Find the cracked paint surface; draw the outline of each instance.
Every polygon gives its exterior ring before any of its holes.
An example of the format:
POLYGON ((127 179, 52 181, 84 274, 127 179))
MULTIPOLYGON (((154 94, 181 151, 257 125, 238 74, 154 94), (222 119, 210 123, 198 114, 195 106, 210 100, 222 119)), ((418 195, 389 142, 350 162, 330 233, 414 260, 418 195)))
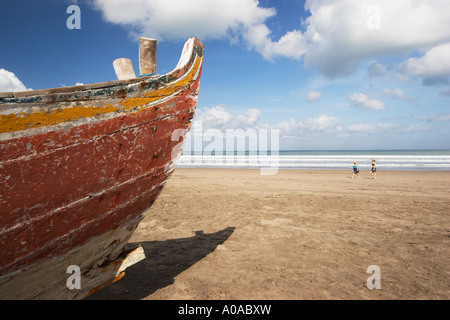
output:
POLYGON ((203 46, 197 38, 191 38, 188 42, 192 50, 186 50, 175 70, 167 75, 138 78, 132 81, 112 82, 104 85, 73 89, 69 94, 62 88, 25 93, 0 95, 0 277, 19 270, 25 271, 43 262, 62 255, 100 235, 131 222, 148 209, 160 192, 173 169, 181 150, 179 141, 171 141, 174 130, 189 129, 196 105, 203 58, 203 46))

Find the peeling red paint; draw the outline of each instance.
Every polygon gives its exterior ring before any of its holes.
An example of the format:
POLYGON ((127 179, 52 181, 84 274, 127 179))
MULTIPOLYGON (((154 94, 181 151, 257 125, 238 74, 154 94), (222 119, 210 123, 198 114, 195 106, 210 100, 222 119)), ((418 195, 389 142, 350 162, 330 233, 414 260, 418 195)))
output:
MULTIPOLYGON (((24 270, 65 253, 85 243, 92 238, 133 220, 147 210, 161 191, 171 171, 166 168, 172 160, 172 152, 175 147, 179 156, 179 141, 172 141, 172 132, 178 129, 188 129, 195 109, 201 71, 201 65, 197 78, 180 92, 165 101, 140 110, 97 122, 78 125, 0 141, 0 270, 0 276, 20 269, 24 270)), ((115 93, 115 97, 125 98, 126 92, 122 88, 115 93)), ((174 75, 180 78, 186 70, 181 70, 174 75)), ((148 86, 147 82, 138 87, 148 86)))

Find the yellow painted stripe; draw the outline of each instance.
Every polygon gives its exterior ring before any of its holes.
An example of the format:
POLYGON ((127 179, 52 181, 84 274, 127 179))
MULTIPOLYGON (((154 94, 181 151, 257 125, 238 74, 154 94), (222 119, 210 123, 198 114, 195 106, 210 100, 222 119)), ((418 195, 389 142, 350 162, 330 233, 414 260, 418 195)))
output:
POLYGON ((196 55, 196 60, 187 75, 176 82, 166 87, 146 93, 143 97, 132 97, 119 102, 117 106, 106 104, 103 106, 76 106, 74 107, 34 113, 27 113, 0 115, 0 133, 11 132, 33 128, 59 124, 65 122, 74 121, 80 118, 86 118, 98 116, 118 111, 125 112, 137 107, 153 102, 176 93, 192 81, 198 70, 201 64, 201 58, 196 55))

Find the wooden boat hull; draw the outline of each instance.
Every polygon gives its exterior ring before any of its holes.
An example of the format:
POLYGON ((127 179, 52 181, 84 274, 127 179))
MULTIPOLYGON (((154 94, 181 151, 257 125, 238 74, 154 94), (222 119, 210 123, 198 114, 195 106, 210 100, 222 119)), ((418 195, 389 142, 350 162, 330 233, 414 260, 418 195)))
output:
POLYGON ((184 132, 188 129, 196 107, 203 56, 203 46, 197 38, 191 38, 186 43, 179 63, 172 73, 161 76, 150 76, 95 85, 0 95, 0 269, 0 299, 61 298, 82 298, 116 277, 116 270, 109 275, 94 270, 116 260, 146 211, 157 197, 174 168, 182 149, 184 132), (71 265, 79 266, 83 275, 81 290, 69 290, 66 285, 67 269, 71 265))

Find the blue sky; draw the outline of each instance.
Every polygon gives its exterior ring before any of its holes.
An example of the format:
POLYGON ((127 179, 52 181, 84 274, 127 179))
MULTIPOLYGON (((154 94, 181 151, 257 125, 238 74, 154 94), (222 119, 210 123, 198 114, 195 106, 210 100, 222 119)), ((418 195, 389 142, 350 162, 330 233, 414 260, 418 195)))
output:
POLYGON ((161 74, 171 71, 177 64, 183 43, 190 36, 196 35, 205 43, 205 54, 196 120, 202 120, 203 128, 228 129, 276 129, 280 131, 280 149, 450 149, 450 30, 449 25, 450 1, 391 0, 301 0, 127 0, 18 0, 3 2, 0 11, 0 91, 14 91, 57 87, 116 80, 112 64, 113 59, 124 57, 131 58, 138 73, 138 36, 158 38, 157 72, 161 74), (67 29, 66 21, 72 15, 65 12, 72 3, 80 7, 81 29, 67 29))

